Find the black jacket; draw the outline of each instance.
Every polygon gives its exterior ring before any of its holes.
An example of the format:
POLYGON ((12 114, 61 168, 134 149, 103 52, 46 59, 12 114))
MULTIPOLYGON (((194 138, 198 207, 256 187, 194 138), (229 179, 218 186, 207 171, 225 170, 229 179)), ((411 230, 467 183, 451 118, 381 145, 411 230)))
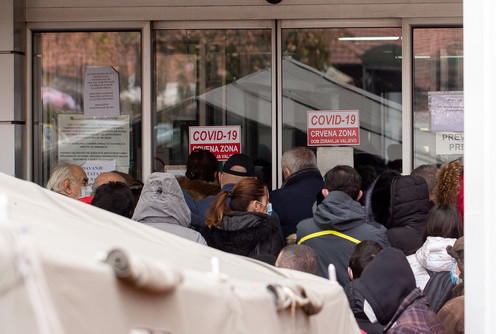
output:
POLYGON ((364 311, 364 298, 360 292, 358 291, 356 287, 360 279, 360 278, 351 281, 343 288, 350 304, 351 309, 360 328, 368 334, 382 334, 383 332, 384 325, 377 323, 371 323, 364 311))
POLYGON ((366 217, 365 210, 361 205, 344 192, 338 191, 332 191, 317 208, 313 217, 300 222, 297 226, 297 242, 304 244, 314 249, 317 254, 319 261, 319 276, 328 278, 328 266, 331 262, 335 266, 338 281, 343 287, 349 280, 347 272, 350 256, 356 244, 357 243, 347 238, 348 236, 359 242, 365 240, 372 240, 377 242, 384 247, 389 247, 384 226, 379 229, 370 225, 365 222, 366 217), (327 234, 316 236, 317 232, 332 233, 337 232, 346 236, 345 237, 333 234, 327 234))
POLYGON ((416 287, 415 277, 405 256, 401 251, 393 248, 386 248, 376 255, 374 259, 365 267, 359 280, 355 287, 371 306, 379 323, 386 325, 392 318, 403 301, 416 287))
POLYGON ((279 223, 277 219, 266 214, 253 212, 234 212, 225 214, 218 228, 212 227, 213 228, 204 227, 202 233, 208 245, 217 249, 227 252, 245 256, 266 255, 270 255, 277 256, 282 248, 283 242, 279 230, 279 223))
POLYGON ((302 170, 291 175, 284 183, 281 188, 270 193, 270 202, 272 203, 273 209, 278 215, 284 238, 291 234, 296 233, 296 226, 301 220, 312 217, 312 207, 316 199, 317 194, 324 188, 324 182, 319 170, 315 168, 311 168, 302 170))
POLYGON ((426 221, 427 215, 431 207, 429 200, 429 194, 426 180, 419 176, 400 176, 393 179, 391 186, 391 194, 390 215, 389 219, 386 223, 387 235, 392 247, 399 249, 406 255, 412 254, 423 245, 422 236, 426 221))

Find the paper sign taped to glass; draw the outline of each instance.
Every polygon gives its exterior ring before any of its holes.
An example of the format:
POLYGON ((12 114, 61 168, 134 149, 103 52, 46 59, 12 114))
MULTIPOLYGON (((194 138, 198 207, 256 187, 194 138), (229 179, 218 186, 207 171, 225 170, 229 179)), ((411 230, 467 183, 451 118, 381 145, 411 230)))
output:
POLYGON ((462 91, 454 91, 448 92, 429 92, 428 95, 429 107, 431 122, 431 132, 464 132, 464 96, 462 91))

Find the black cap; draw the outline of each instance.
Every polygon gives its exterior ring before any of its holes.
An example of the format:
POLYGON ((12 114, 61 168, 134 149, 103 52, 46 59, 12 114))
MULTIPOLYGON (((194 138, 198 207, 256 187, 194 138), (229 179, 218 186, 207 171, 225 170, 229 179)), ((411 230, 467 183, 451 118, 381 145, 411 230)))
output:
POLYGON ((232 154, 229 158, 224 165, 221 172, 238 176, 251 177, 255 176, 255 168, 253 162, 251 158, 244 154, 232 154), (246 172, 235 171, 231 169, 235 166, 240 166, 245 168, 246 172))

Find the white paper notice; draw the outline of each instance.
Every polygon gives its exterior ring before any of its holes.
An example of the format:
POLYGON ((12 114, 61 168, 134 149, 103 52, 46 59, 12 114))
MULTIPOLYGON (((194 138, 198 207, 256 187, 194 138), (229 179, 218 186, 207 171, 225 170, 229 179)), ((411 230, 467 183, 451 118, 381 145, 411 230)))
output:
POLYGON ((431 132, 460 132, 464 131, 464 97, 463 92, 429 92, 429 107, 431 118, 431 132))
POLYGON ((106 66, 104 67, 87 67, 85 71, 84 90, 84 114, 86 118, 114 118, 120 116, 119 74, 112 66, 106 66))
POLYGON ((96 177, 102 173, 106 172, 110 172, 116 170, 116 162, 114 161, 90 161, 85 163, 81 166, 84 171, 85 171, 88 178, 89 185, 93 185, 96 178, 96 177))
POLYGON ((437 132, 436 135, 436 154, 440 155, 441 154, 454 154, 459 155, 464 154, 464 133, 448 132, 437 132))
POLYGON ((87 119, 81 114, 72 115, 66 114, 58 114, 58 161, 67 160, 80 164, 90 161, 102 161, 106 160, 115 161, 117 170, 129 169, 129 115, 124 115, 114 119, 87 119))

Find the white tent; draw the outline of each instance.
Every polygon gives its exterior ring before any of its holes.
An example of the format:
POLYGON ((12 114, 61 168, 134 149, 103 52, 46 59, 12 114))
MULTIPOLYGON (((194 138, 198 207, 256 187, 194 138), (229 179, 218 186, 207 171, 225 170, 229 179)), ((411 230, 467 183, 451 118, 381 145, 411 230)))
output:
MULTIPOLYGON (((359 330, 342 289, 338 284, 311 275, 288 270, 281 270, 254 260, 218 251, 127 219, 46 190, 32 183, 0 174, 0 310, 0 333, 134 333, 358 333, 359 330), (129 256, 134 271, 138 272, 138 278, 131 283, 115 277, 117 269, 104 260, 112 249, 121 250, 129 256), (220 273, 212 271, 212 258, 218 258, 220 273)), ((117 261, 114 266, 122 264, 117 261)))

